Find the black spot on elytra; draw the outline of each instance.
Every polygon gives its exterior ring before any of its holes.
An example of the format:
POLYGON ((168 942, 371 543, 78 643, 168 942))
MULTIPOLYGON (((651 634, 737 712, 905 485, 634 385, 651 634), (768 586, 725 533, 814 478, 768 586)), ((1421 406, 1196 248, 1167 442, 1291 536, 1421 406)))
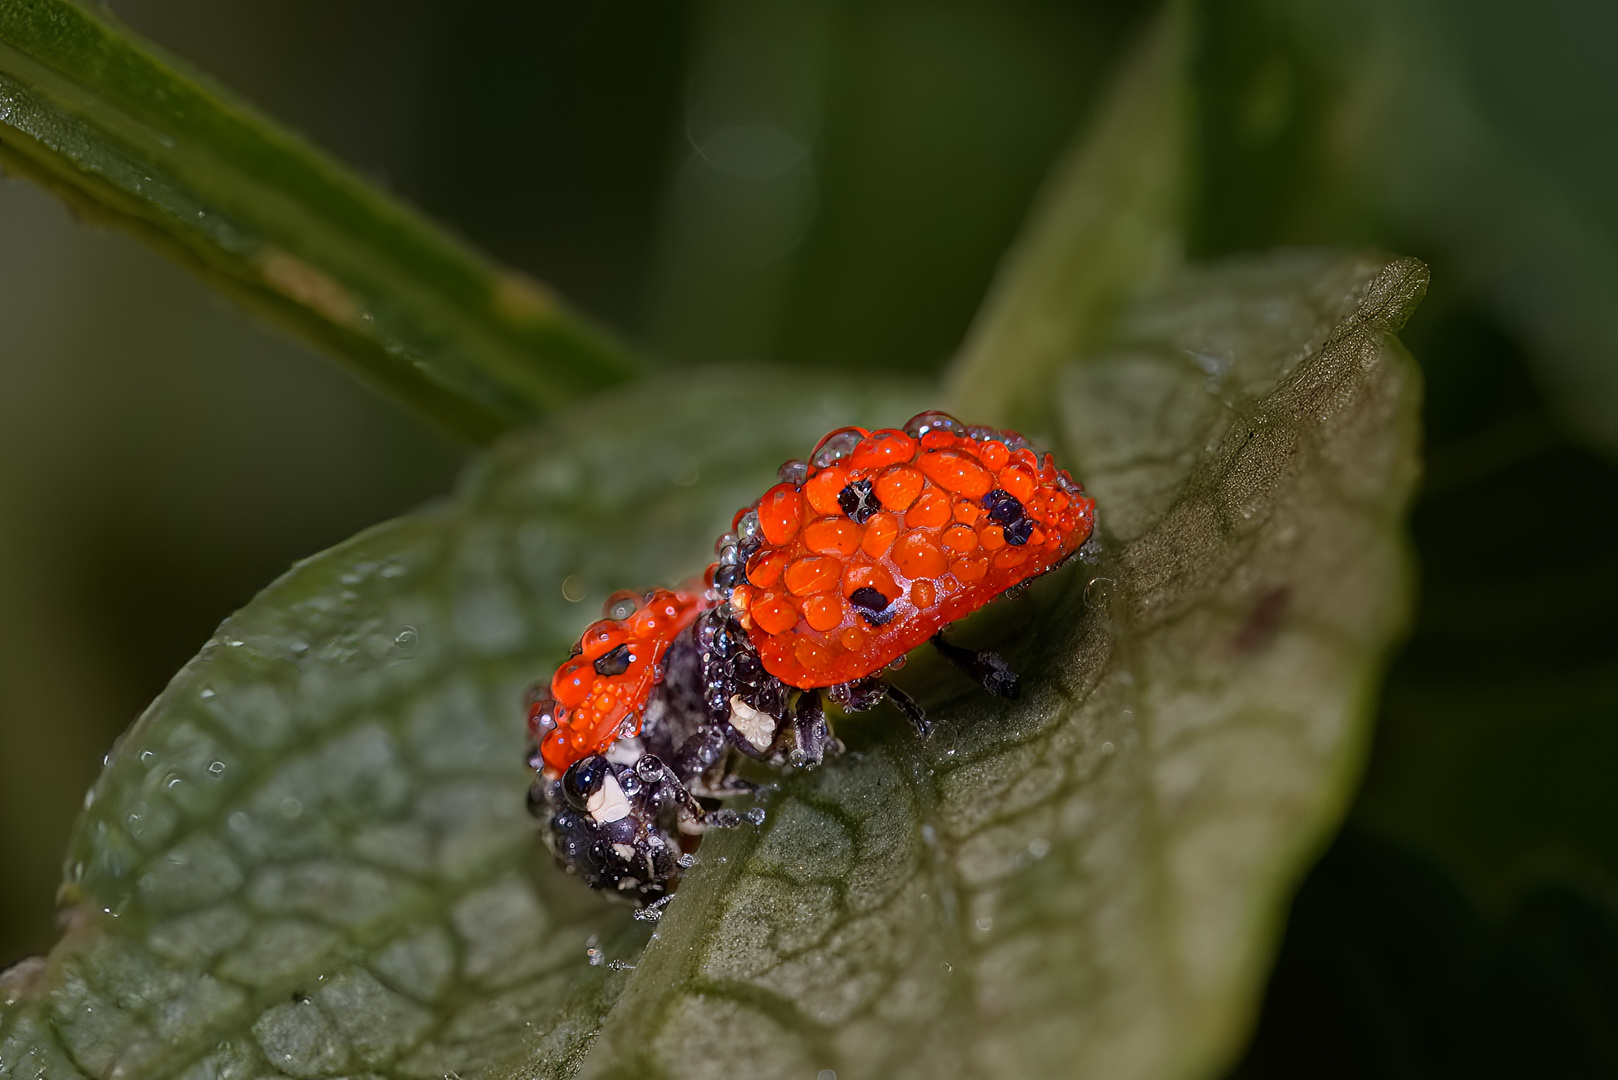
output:
POLYGON ((854 590, 848 598, 870 625, 879 626, 884 625, 892 620, 896 613, 887 610, 891 604, 891 600, 875 588, 867 586, 854 590))
POLYGON ((985 494, 980 503, 987 510, 990 520, 1001 526, 1006 540, 1010 545, 1019 546, 1025 544, 1030 537, 1035 523, 1026 516, 1024 507, 1020 500, 1006 490, 996 488, 985 494))
POLYGON ((628 643, 623 643, 610 650, 594 661, 593 666, 596 673, 605 678, 623 674, 635 659, 628 643))
POLYGON ((858 524, 863 524, 880 509, 880 505, 873 492, 873 484, 868 480, 859 480, 846 485, 838 495, 838 503, 848 516, 858 524))
POLYGON ((1024 505, 1013 495, 1005 490, 996 488, 982 496, 981 504, 988 512, 990 519, 996 523, 1005 526, 1024 517, 1024 505))

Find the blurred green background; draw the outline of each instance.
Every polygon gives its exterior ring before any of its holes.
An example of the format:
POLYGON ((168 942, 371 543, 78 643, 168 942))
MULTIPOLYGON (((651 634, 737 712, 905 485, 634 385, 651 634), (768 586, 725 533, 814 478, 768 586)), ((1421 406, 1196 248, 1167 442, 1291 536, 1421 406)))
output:
MULTIPOLYGON (((1403 336, 1427 373, 1427 476, 1414 519, 1422 588, 1411 638, 1391 668, 1366 785, 1344 832, 1302 887, 1243 1076, 1618 1075, 1618 522, 1618 64, 1618 9, 1564 0, 1528 7, 1497 0, 1212 0, 1197 7, 1195 146, 1187 247, 1196 256, 1297 243, 1371 244, 1419 256, 1433 265, 1433 290, 1403 336)), ((749 358, 821 365, 936 372, 957 346, 1046 169, 1084 118, 1152 4, 1039 0, 855 0, 578 4, 515 0, 113 0, 113 14, 668 362, 749 358)), ((108 746, 222 618, 293 561, 449 488, 461 451, 126 238, 84 228, 37 188, 0 183, 0 883, 0 966, 50 946, 59 858, 74 814, 108 746)))

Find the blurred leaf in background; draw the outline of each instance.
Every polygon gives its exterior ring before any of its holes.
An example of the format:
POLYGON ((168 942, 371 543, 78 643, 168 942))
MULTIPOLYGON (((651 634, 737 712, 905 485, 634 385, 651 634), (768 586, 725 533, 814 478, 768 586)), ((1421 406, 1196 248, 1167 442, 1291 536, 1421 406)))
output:
POLYGON ((1412 522, 1424 572, 1414 635, 1386 685, 1377 746, 1351 829, 1302 892, 1257 1039, 1240 1075, 1388 1075, 1457 1070, 1472 1075, 1610 1075, 1618 1066, 1610 1033, 1617 1023, 1618 806, 1608 779, 1618 764, 1618 642, 1606 613, 1618 596, 1613 418, 1618 412, 1618 232, 1605 193, 1618 178, 1613 141, 1618 75, 1599 55, 1616 30, 1610 5, 1427 2, 1353 5, 1234 0, 1205 5, 1198 91, 1203 169, 1196 250, 1214 252, 1330 238, 1387 244, 1431 261, 1435 287, 1404 335, 1427 375, 1427 479, 1412 522))

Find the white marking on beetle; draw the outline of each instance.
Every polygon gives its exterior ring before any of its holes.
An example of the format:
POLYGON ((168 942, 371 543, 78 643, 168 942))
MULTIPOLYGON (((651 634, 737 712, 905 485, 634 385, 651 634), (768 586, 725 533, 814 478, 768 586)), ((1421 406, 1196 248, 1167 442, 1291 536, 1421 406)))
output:
POLYGON ((621 858, 627 860, 631 858, 635 855, 635 849, 633 845, 621 843, 614 843, 612 846, 615 853, 621 858))
POLYGON ((621 787, 612 773, 608 771, 601 786, 590 798, 587 804, 587 809, 593 819, 602 824, 614 822, 628 816, 631 811, 630 804, 621 787))
POLYGON ((733 695, 730 700, 731 710, 729 720, 731 726, 741 733, 748 742, 761 752, 768 750, 773 741, 775 725, 774 719, 767 714, 750 706, 737 695, 733 695))
POLYGON ((620 738, 608 747, 604 754, 607 760, 614 764, 633 765, 644 755, 645 751, 641 740, 637 738, 620 738))

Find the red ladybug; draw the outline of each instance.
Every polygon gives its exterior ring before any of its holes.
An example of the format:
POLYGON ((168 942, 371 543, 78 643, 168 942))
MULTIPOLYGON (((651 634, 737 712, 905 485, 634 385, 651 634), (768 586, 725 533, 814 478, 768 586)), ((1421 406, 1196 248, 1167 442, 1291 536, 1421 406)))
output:
POLYGON ((544 825, 542 836, 563 869, 595 887, 641 905, 661 902, 689 860, 689 849, 704 829, 737 824, 742 816, 716 806, 717 797, 731 793, 721 767, 709 778, 702 756, 679 753, 706 721, 701 714, 700 664, 691 628, 715 597, 707 582, 699 580, 678 588, 616 593, 606 601, 603 619, 591 625, 549 682, 535 686, 528 715, 529 765, 537 773, 529 793, 529 809, 544 825))
POLYGON ((688 860, 691 843, 706 828, 733 825, 744 818, 716 801, 748 788, 733 769, 738 755, 772 766, 812 767, 841 747, 826 725, 822 691, 849 712, 892 700, 924 735, 929 728, 920 707, 881 676, 891 663, 926 640, 997 696, 1016 697, 1019 680, 997 655, 950 646, 940 635, 950 623, 1071 557, 1093 534, 1095 505, 1049 455, 1040 459, 1017 433, 966 427, 944 413, 928 412, 895 429, 840 428, 821 441, 807 462, 787 462, 777 485, 736 517, 704 579, 673 590, 614 594, 603 620, 591 626, 530 711, 531 765, 539 774, 530 795, 531 810, 548 823, 547 841, 563 866, 592 885, 644 904, 664 898, 688 860))
POLYGON ((610 596, 603 607, 606 618, 591 624, 549 683, 550 697, 535 702, 529 707, 529 732, 540 753, 545 774, 555 779, 579 760, 605 752, 618 738, 637 736, 646 704, 661 676, 661 661, 673 639, 694 622, 707 605, 705 583, 672 589, 658 588, 642 595, 625 591, 610 596))
MULTIPOLYGON (((1042 460, 1017 433, 964 425, 942 412, 927 412, 911 419, 902 429, 843 428, 824 437, 807 462, 788 462, 781 470, 782 481, 734 518, 735 550, 728 568, 724 557, 711 573, 766 670, 784 684, 802 689, 840 686, 871 677, 913 648, 1006 591, 1063 563, 1092 535, 1096 505, 1048 453, 1042 460)), ((1014 690, 1015 678, 1002 665, 939 642, 941 648, 997 692, 1014 690)))

